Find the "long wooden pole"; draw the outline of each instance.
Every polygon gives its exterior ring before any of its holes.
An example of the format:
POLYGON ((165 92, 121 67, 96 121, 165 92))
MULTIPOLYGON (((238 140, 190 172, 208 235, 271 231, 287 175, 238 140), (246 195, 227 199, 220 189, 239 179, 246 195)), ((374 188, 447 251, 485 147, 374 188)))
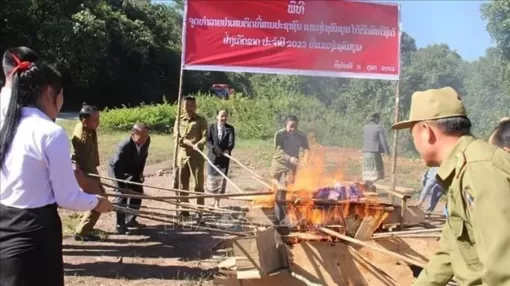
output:
POLYGON ((175 224, 183 226, 190 227, 195 230, 199 230, 216 232, 221 233, 239 236, 246 236, 252 234, 247 232, 237 232, 218 229, 206 227, 195 225, 186 224, 180 221, 174 219, 170 216, 162 216, 168 218, 168 220, 152 217, 154 215, 162 215, 157 213, 143 212, 131 209, 124 208, 116 206, 113 206, 113 211, 123 213, 140 216, 146 219, 175 224))
POLYGON ((370 244, 345 235, 339 233, 330 229, 324 227, 320 227, 317 229, 329 235, 343 240, 360 246, 369 248, 376 251, 380 252, 398 259, 410 264, 423 268, 425 268, 425 264, 416 260, 410 258, 383 248, 374 246, 370 244))
MULTIPOLYGON (((184 207, 190 209, 194 209, 194 212, 202 212, 218 214, 218 213, 222 214, 226 214, 239 213, 239 212, 232 211, 224 209, 214 207, 206 206, 198 206, 194 204, 187 203, 161 199, 155 199, 153 200, 173 205, 179 207, 184 207)), ((140 196, 144 196, 140 199, 150 199, 154 197, 145 194, 143 195, 139 195, 141 194, 130 189, 123 188, 119 188, 106 184, 102 184, 108 187, 115 189, 122 193, 140 196)), ((198 193, 201 194, 203 193, 198 193)))
MULTIPOLYGON (((395 191, 397 177, 396 175, 397 155, 398 135, 399 131, 394 129, 393 134, 393 139, 392 154, 393 152, 392 161, 392 165, 391 172, 392 176, 391 181, 391 189, 395 191)), ((399 96, 400 90, 400 81, 397 81, 396 85, 395 98, 395 106, 394 123, 398 123, 399 119, 399 104, 400 100, 399 96)), ((392 197, 392 204, 395 204, 395 197, 392 197)))
POLYGON ((272 186, 262 180, 263 178, 258 174, 243 164, 238 160, 232 156, 228 154, 226 154, 222 155, 230 159, 235 162, 243 168, 253 175, 253 178, 263 185, 269 189, 272 189, 272 186))
POLYGON ((399 231, 389 232, 377 233, 373 235, 374 238, 385 237, 397 236, 401 235, 416 234, 430 233, 439 232, 439 234, 442 230, 442 228, 433 228, 431 229, 421 229, 415 230, 399 231))
MULTIPOLYGON (((170 191, 178 193, 184 193, 198 195, 202 195, 203 193, 191 191, 187 191, 178 189, 161 187, 142 183, 134 182, 129 181, 115 178, 108 177, 90 173, 89 173, 85 176, 98 178, 108 180, 126 184, 135 185, 150 188, 167 191, 170 191)), ((123 188, 119 188, 106 184, 103 183, 105 186, 118 189, 122 189, 123 188)))
POLYGON ((195 150, 195 151, 202 155, 207 162, 228 182, 239 192, 242 193, 244 192, 231 180, 220 170, 214 164, 208 157, 206 157, 208 156, 198 149, 195 150))
POLYGON ((250 193, 226 194, 210 194, 204 195, 182 196, 153 196, 149 197, 140 194, 136 195, 132 194, 123 194, 107 193, 108 196, 116 197, 129 198, 143 199, 162 200, 166 200, 187 199, 210 198, 227 198, 232 197, 255 196, 262 196, 275 194, 272 192, 252 192, 250 193))

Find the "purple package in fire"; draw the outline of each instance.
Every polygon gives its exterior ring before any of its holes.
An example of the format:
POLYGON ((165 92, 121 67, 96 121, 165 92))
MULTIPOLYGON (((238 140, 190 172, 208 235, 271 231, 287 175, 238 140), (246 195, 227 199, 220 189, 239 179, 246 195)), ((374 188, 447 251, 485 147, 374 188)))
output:
POLYGON ((357 200, 363 195, 357 185, 353 184, 346 187, 340 184, 338 184, 332 187, 326 187, 319 189, 316 193, 314 197, 316 199, 342 200, 357 200))

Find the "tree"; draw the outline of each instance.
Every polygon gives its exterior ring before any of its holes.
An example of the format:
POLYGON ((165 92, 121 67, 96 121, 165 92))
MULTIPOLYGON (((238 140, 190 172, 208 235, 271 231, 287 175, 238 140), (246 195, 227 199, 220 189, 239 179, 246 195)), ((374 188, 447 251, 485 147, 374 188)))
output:
POLYGON ((487 21, 487 29, 492 38, 494 39, 497 45, 501 50, 504 56, 508 60, 510 60, 510 1, 492 1, 482 5, 481 11, 482 13, 482 18, 487 21))

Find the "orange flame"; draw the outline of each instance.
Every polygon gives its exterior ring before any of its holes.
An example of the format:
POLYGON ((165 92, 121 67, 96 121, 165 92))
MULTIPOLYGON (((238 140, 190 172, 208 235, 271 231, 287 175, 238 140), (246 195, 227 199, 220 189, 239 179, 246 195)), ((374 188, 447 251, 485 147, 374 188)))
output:
MULTIPOLYGON (((333 172, 328 172, 325 149, 320 146, 316 146, 313 151, 307 166, 299 166, 294 183, 287 186, 286 199, 288 203, 286 210, 287 218, 292 225, 297 225, 309 229, 319 225, 333 225, 346 226, 346 218, 353 215, 357 215, 361 218, 368 216, 380 216, 384 212, 376 198, 364 198, 360 203, 351 203, 348 199, 344 201, 336 201, 337 205, 320 204, 319 200, 314 200, 314 195, 319 189, 341 183, 345 185, 356 184, 363 194, 366 190, 363 184, 345 181, 345 175, 338 166, 332 166, 333 172)), ((275 202, 275 195, 269 195, 256 198, 253 202, 257 206, 273 207, 275 202)))

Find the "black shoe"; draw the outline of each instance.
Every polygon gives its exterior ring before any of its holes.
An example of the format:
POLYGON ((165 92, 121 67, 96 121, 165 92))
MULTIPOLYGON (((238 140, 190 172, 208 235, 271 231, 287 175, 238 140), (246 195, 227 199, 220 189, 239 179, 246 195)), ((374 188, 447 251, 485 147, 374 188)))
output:
POLYGON ((183 218, 189 218, 190 216, 189 212, 187 211, 181 211, 179 215, 183 218))
POLYGON ((134 220, 132 221, 131 221, 127 223, 126 222, 126 227, 137 228, 141 227, 145 227, 145 225, 140 223, 135 220, 134 220))
POLYGON ((132 233, 125 227, 121 227, 117 226, 115 232, 116 234, 125 235, 129 235, 132 233))
POLYGON ((74 239, 77 241, 87 242, 91 242, 100 241, 101 239, 99 236, 91 234, 82 235, 80 234, 75 234, 74 239))

